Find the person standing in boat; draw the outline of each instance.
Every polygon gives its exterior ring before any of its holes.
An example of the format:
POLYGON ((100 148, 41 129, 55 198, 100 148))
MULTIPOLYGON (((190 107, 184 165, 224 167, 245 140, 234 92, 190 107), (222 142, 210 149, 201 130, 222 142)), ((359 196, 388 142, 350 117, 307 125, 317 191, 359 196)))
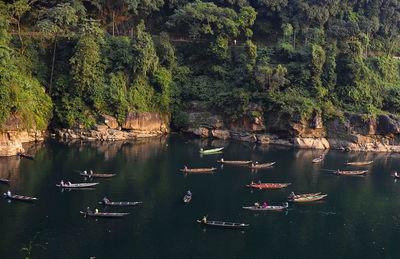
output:
POLYGON ((60 182, 60 186, 64 186, 64 181, 62 179, 60 182))
POLYGON ((192 196, 192 194, 190 190, 188 190, 186 194, 188 196, 192 196))
POLYGON ((397 171, 395 171, 394 175, 397 179, 398 175, 397 171))
POLYGON ((202 220, 203 223, 206 223, 207 221, 207 219, 205 215, 202 220))
POLYGON ((188 169, 186 165, 185 165, 183 170, 185 173, 188 169))
POLYGON ((289 197, 292 201, 293 200, 295 199, 295 193, 293 192, 292 191, 289 197))
POLYGON ((87 175, 87 171, 85 169, 83 173, 85 175, 87 175))
POLYGON ((267 204, 268 203, 264 202, 263 207, 264 209, 267 208, 267 204))
POLYGON ((6 194, 6 196, 10 198, 11 196, 11 191, 9 189, 6 194))
POLYGON ((106 204, 108 204, 109 203, 109 199, 106 197, 103 198, 103 203, 106 204))
POLYGON ((92 176, 94 174, 92 170, 90 170, 90 176, 92 176))
POLYGON ((70 180, 69 182, 68 180, 67 185, 70 186, 71 184, 70 180))

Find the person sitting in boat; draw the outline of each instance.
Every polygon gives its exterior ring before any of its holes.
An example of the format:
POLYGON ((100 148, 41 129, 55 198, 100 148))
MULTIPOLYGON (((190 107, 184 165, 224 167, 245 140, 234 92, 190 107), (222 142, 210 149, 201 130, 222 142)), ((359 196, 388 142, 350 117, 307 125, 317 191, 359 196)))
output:
POLYGON ((296 199, 295 198, 295 193, 293 192, 291 192, 289 198, 292 200, 296 199))
POLYGON ((334 173, 339 174, 340 172, 340 170, 339 169, 334 173))
POLYGON ((223 162, 224 160, 222 157, 220 161, 223 162))
POLYGON ((261 185, 262 184, 260 179, 258 182, 258 185, 261 185))
POLYGON ((89 213, 90 212, 90 208, 89 205, 86 209, 86 213, 89 213))
POLYGON ((397 170, 394 174, 395 177, 398 177, 397 170))
POLYGON ((289 206, 288 202, 285 202, 284 205, 285 208, 288 208, 289 206))
POLYGON ((263 208, 267 208, 267 203, 265 202, 264 201, 263 208))
POLYGON ((183 171, 185 171, 185 173, 188 169, 186 165, 185 164, 183 171))
POLYGON ((260 204, 257 202, 255 202, 254 205, 255 207, 260 208, 260 204))
POLYGON ((92 176, 94 174, 92 170, 90 170, 90 176, 92 176))
POLYGON ((109 199, 106 197, 103 198, 103 203, 106 204, 108 204, 109 203, 109 199))
POLYGON ((11 191, 9 189, 6 194, 7 197, 11 197, 11 191))
POLYGON ((65 181, 61 180, 60 185, 63 186, 64 186, 64 182, 65 181))
POLYGON ((70 180, 69 182, 68 180, 67 185, 70 186, 71 184, 70 180))
POLYGON ((99 214, 97 213, 99 212, 97 208, 95 210, 95 214, 99 214))
POLYGON ((188 190, 186 194, 188 196, 192 196, 192 194, 190 190, 188 190))
POLYGON ((206 223, 207 221, 207 219, 205 215, 202 220, 202 223, 206 223))
POLYGON ((87 175, 87 171, 85 169, 83 172, 84 175, 87 175))
POLYGON ((200 148, 200 152, 203 152, 203 148, 200 148))

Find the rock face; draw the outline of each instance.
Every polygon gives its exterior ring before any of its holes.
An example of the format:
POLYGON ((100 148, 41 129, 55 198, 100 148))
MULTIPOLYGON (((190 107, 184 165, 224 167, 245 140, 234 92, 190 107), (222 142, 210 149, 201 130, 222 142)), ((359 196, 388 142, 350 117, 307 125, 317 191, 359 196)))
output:
POLYGON ((119 127, 119 125, 117 119, 115 117, 108 115, 101 115, 100 117, 102 121, 108 128, 115 129, 119 127))
POLYGON ((122 125, 122 130, 128 130, 132 132, 143 133, 150 133, 161 134, 168 133, 169 129, 167 125, 168 121, 168 116, 162 116, 161 114, 154 112, 145 112, 141 113, 137 112, 131 112, 126 115, 126 117, 122 125))
POLYGON ((23 123, 21 119, 16 115, 12 115, 0 128, 0 156, 12 156, 16 155, 19 151, 25 151, 22 145, 24 143, 36 141, 42 141, 46 136, 46 132, 33 129, 28 130, 24 129, 23 123))
POLYGON ((308 149, 335 149, 344 150, 367 151, 400 152, 400 118, 394 115, 378 115, 374 117, 370 115, 351 113, 339 113, 338 116, 324 121, 319 113, 315 113, 305 118, 301 118, 300 114, 286 115, 282 115, 278 116, 279 112, 269 112, 264 114, 258 105, 250 104, 247 110, 239 120, 233 121, 219 114, 215 114, 204 108, 204 105, 193 102, 189 107, 195 109, 189 115, 189 121, 192 126, 185 131, 204 138, 233 139, 249 142, 257 142, 263 144, 276 144, 308 149))

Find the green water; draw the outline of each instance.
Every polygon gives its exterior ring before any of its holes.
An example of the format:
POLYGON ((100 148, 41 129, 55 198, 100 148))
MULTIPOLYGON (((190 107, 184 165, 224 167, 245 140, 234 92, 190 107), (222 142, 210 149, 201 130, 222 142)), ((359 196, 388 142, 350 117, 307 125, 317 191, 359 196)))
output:
POLYGON ((300 150, 278 146, 261 146, 238 142, 202 140, 179 136, 172 136, 129 143, 61 143, 53 141, 31 146, 28 151, 35 154, 36 161, 14 158, 0 158, 0 177, 10 179, 10 187, 0 183, 0 192, 5 192, 9 187, 14 193, 41 198, 34 204, 0 199, 0 258, 24 258, 28 253, 21 248, 28 248, 31 258, 114 258, 336 258, 400 258, 398 242, 400 238, 400 182, 396 184, 389 174, 400 168, 400 154, 328 151, 324 163, 312 165, 311 160, 320 155, 323 151, 309 150, 300 150), (288 212, 258 212, 245 211, 241 207, 264 201, 271 205, 280 205, 292 190, 296 193, 320 192, 329 194, 322 202, 292 205, 288 212), (55 186, 61 179, 75 183, 86 181, 77 171, 91 168, 95 173, 118 173, 110 180, 99 179, 100 184, 93 190, 62 191, 55 186), (366 177, 336 176, 322 169, 345 169, 345 160, 354 161, 374 160, 366 177), (195 221, 208 214, 208 220, 222 220, 251 224, 244 231, 203 227, 195 221), (277 161, 274 167, 253 172, 247 167, 220 165, 215 162, 222 157, 226 160, 253 160, 261 162, 277 161), (130 212, 131 214, 121 219, 86 219, 78 212, 88 207, 111 212, 130 212), (261 191, 248 189, 244 185, 253 180, 265 182, 289 182, 293 184, 286 189, 261 191), (97 204, 105 195, 112 201, 143 201, 141 205, 134 207, 109 208, 97 204), (186 165, 190 168, 218 167, 216 174, 194 175, 181 175, 178 170, 186 165), (199 156, 199 148, 225 147, 223 154, 199 156), (188 189, 192 190, 193 196, 191 203, 185 206, 181 200, 188 189))

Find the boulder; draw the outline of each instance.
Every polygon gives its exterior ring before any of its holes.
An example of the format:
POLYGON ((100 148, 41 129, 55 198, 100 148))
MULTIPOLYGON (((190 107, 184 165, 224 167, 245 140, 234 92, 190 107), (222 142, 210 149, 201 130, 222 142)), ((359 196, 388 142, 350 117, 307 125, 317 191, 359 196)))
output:
POLYGON ((203 127, 212 128, 214 129, 223 127, 224 123, 223 121, 223 117, 219 115, 213 114, 209 112, 192 112, 190 113, 189 114, 189 121, 192 126, 196 126, 203 127))
POLYGON ((219 139, 223 139, 225 140, 229 138, 230 136, 230 132, 227 130, 222 130, 214 129, 216 130, 212 130, 211 133, 212 136, 219 139))
POLYGON ((191 133, 195 135, 199 136, 203 138, 205 138, 209 137, 209 131, 208 129, 203 127, 195 128, 190 128, 190 126, 187 130, 188 133, 191 133))
POLYGON ((301 148, 324 149, 329 149, 330 146, 328 141, 324 138, 302 138, 298 137, 293 139, 293 143, 294 147, 301 148))
POLYGON ((13 156, 17 155, 17 153, 24 150, 21 143, 18 138, 18 133, 16 132, 0 132, 0 156, 13 156))
POLYGON ((107 126, 103 125, 95 124, 94 127, 95 130, 99 132, 103 133, 107 131, 107 126))
POLYGON ((108 115, 102 114, 104 115, 100 115, 101 121, 103 123, 109 127, 109 128, 114 129, 118 128, 119 125, 117 119, 115 117, 108 115))

